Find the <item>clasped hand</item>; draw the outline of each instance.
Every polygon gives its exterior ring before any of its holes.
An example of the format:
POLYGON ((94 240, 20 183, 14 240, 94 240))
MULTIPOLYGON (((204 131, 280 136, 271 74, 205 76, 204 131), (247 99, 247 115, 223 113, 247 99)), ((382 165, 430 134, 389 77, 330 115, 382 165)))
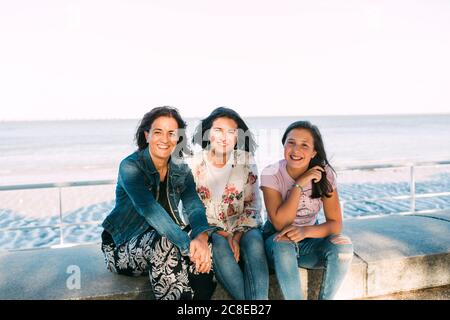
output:
POLYGON ((305 231, 304 227, 298 226, 289 225, 281 230, 278 235, 274 237, 274 241, 281 241, 294 242, 296 243, 302 241, 305 237, 306 239, 305 231))
POLYGON ((212 265, 211 252, 208 243, 208 234, 204 233, 198 236, 190 242, 190 259, 195 265, 196 270, 201 273, 210 273, 212 265))

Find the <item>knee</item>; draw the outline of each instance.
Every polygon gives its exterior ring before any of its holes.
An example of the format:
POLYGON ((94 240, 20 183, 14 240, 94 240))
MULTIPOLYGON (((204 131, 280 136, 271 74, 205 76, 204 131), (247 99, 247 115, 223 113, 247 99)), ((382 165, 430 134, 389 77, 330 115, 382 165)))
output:
POLYGON ((229 246, 227 239, 224 237, 215 233, 213 233, 211 238, 212 246, 213 251, 221 251, 227 249, 229 246))
POLYGON ((257 240, 257 241, 261 239, 262 241, 262 233, 259 229, 255 228, 252 228, 245 232, 242 238, 244 239, 247 238, 257 240))
POLYGON ((353 257, 353 245, 349 237, 341 234, 334 234, 329 237, 329 241, 328 252, 334 256, 340 261, 345 262, 351 260, 353 257))
POLYGON ((242 237, 240 243, 241 247, 245 250, 252 253, 257 252, 264 252, 265 250, 264 246, 264 242, 261 231, 257 229, 252 229, 245 232, 245 233, 242 237))
POLYGON ((227 239, 224 237, 216 233, 213 233, 211 237, 211 241, 213 246, 219 246, 224 244, 227 243, 227 239))
POLYGON ((272 257, 279 259, 281 259, 284 257, 289 257, 293 255, 296 256, 296 244, 291 242, 281 241, 274 241, 275 236, 279 233, 276 233, 265 240, 266 253, 272 257))

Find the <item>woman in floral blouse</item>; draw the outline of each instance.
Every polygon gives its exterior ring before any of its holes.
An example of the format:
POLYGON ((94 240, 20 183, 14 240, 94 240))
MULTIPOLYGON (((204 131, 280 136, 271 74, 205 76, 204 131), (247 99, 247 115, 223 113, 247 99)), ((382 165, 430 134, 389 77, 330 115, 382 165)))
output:
POLYGON ((197 192, 205 205, 208 223, 218 228, 212 235, 213 261, 213 269, 218 280, 234 299, 242 300, 247 299, 255 300, 268 299, 268 269, 263 240, 260 229, 262 222, 260 214, 261 206, 261 201, 259 193, 257 168, 252 155, 256 146, 252 135, 242 118, 232 109, 220 107, 216 109, 198 125, 193 138, 193 143, 202 146, 202 151, 198 153, 189 161, 197 188, 197 192))

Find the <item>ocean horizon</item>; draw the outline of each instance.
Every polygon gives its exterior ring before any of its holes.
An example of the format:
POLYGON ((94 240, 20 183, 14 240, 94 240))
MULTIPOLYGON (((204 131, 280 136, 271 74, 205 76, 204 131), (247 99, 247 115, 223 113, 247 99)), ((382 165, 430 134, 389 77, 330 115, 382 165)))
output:
MULTIPOLYGON (((124 120, 64 120, 60 121, 0 122, 0 185, 7 185, 70 181, 112 179, 116 177, 119 162, 136 149, 133 138, 139 119, 126 119, 124 120)), ((321 131, 330 162, 336 166, 344 166, 398 162, 442 161, 450 158, 450 114, 445 115, 347 116, 273 117, 244 117, 255 136, 259 146, 255 156, 260 169, 282 157, 281 136, 287 126, 295 120, 308 120, 317 125, 321 131)), ((188 137, 200 118, 186 118, 188 137)))

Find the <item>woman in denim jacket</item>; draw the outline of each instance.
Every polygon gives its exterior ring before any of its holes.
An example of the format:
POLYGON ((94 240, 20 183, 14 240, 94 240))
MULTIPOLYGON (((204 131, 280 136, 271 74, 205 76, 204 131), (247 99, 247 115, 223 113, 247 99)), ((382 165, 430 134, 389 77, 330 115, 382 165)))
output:
POLYGON ((197 128, 193 139, 194 143, 200 144, 203 150, 188 161, 192 169, 198 192, 206 208, 206 214, 210 225, 218 227, 218 231, 212 234, 213 262, 214 273, 219 281, 234 299, 268 299, 268 269, 264 247, 264 243, 260 229, 262 222, 260 214, 261 204, 257 180, 258 175, 256 166, 252 154, 255 148, 254 140, 247 126, 238 114, 233 110, 226 108, 216 108, 207 118, 202 120, 197 128))
POLYGON ((158 107, 145 114, 137 130, 135 138, 139 149, 124 159, 120 164, 116 193, 116 206, 103 222, 102 247, 108 270, 122 274, 135 276, 148 274, 155 298, 163 300, 194 299, 209 299, 214 289, 211 268, 211 253, 208 243, 208 233, 214 229, 208 226, 204 207, 195 190, 195 185, 191 171, 181 158, 183 145, 186 141, 183 136, 186 125, 176 109, 168 107, 158 107), (180 215, 178 207, 180 199, 183 203, 185 219, 180 215))

